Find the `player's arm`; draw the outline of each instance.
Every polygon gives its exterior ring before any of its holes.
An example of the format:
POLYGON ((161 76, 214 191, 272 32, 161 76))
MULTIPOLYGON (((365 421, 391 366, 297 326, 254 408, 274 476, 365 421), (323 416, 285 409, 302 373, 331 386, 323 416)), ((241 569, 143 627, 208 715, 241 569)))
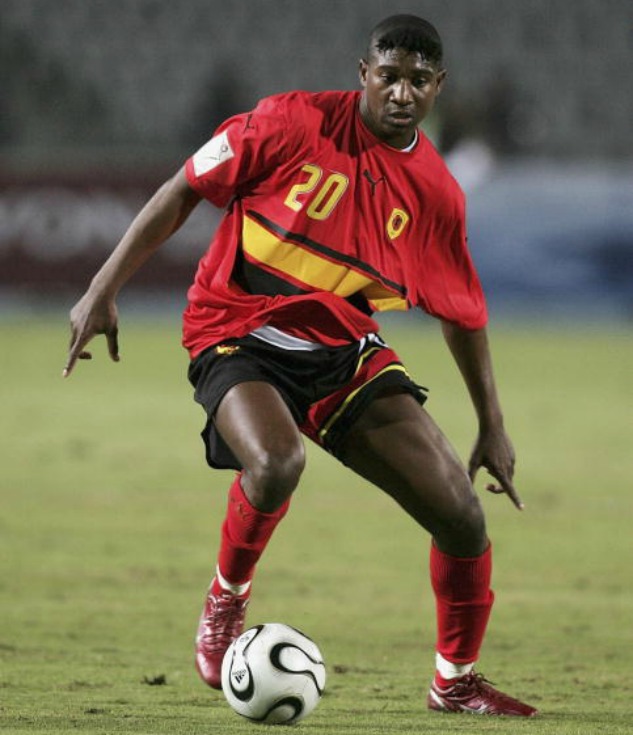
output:
POLYGON ((513 446, 505 430, 503 418, 495 382, 486 328, 469 330, 448 321, 441 321, 444 337, 464 379, 478 418, 479 432, 469 463, 468 471, 473 483, 478 469, 483 466, 497 481, 500 485, 490 484, 486 488, 493 493, 506 493, 518 509, 522 509, 523 505, 513 485, 515 457, 513 446))
POLYGON ((143 264, 185 221, 201 198, 189 185, 183 168, 170 179, 163 184, 138 214, 108 259, 94 277, 87 291, 72 309, 70 313, 71 329, 71 340, 67 363, 63 372, 64 377, 69 375, 78 359, 91 359, 91 354, 85 350, 86 345, 97 334, 105 334, 110 356, 114 361, 119 361, 117 313, 115 300, 119 290, 143 264))

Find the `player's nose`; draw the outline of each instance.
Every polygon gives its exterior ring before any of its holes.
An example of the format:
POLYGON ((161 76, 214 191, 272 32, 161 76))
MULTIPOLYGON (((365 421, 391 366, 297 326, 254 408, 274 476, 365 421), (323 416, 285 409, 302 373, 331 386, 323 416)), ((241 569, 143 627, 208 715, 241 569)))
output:
POLYGON ((406 80, 402 79, 395 83, 392 89, 392 97, 393 101, 400 105, 406 105, 411 104, 413 100, 412 89, 410 83, 406 80))

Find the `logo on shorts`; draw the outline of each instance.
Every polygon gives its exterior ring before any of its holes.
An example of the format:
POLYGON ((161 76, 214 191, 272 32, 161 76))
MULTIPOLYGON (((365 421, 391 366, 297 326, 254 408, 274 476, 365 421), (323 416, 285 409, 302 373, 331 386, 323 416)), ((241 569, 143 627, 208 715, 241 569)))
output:
POLYGON ((218 345, 215 349, 216 354, 221 355, 232 355, 240 350, 240 346, 236 345, 218 345))

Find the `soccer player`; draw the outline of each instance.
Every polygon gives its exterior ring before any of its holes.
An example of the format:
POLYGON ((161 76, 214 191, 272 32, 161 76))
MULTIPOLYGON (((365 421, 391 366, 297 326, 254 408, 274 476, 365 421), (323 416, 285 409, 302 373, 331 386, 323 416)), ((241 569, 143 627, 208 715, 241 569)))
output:
POLYGON ((482 508, 472 486, 476 471, 484 466, 495 480, 487 490, 506 494, 519 510, 523 507, 513 484, 514 451, 504 428, 487 339, 485 299, 467 249, 463 193, 418 125, 431 110, 445 80, 441 39, 432 24, 412 15, 389 16, 372 30, 359 70, 361 91, 295 92, 264 99, 250 112, 230 118, 145 205, 71 313, 71 345, 64 375, 69 375, 78 359, 91 358, 85 347, 96 334, 105 334, 111 358, 118 361, 116 294, 135 271, 184 221, 202 197, 225 210, 224 218, 199 266, 184 315, 183 341, 191 356, 189 377, 208 418, 203 434, 208 464, 216 468, 233 468, 237 473, 229 489, 215 573, 205 601, 196 640, 196 665, 202 678, 210 687, 221 688, 221 660, 228 645, 242 631, 255 567, 288 507, 305 465, 303 434, 388 494, 431 535, 430 572, 437 608, 436 673, 426 702, 432 710, 530 716, 537 710, 496 690, 475 669, 492 605, 491 550, 482 508), (480 424, 467 471, 423 405, 427 397, 379 334, 373 312, 419 307, 440 320, 446 341, 464 379, 480 424))

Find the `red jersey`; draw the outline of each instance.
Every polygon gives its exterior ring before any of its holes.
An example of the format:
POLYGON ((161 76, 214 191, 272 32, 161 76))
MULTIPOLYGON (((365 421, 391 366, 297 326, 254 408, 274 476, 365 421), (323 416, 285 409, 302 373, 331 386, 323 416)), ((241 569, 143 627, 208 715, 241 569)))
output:
POLYGON ((184 315, 184 343, 193 357, 207 347, 231 337, 243 336, 266 323, 302 338, 335 347, 379 330, 371 315, 375 311, 420 307, 430 314, 474 330, 487 322, 485 299, 466 244, 464 195, 431 143, 421 132, 413 149, 405 152, 379 141, 363 124, 359 111, 360 92, 294 92, 263 99, 254 111, 228 119, 216 132, 215 136, 186 162, 186 174, 192 189, 226 212, 207 253, 200 262, 184 315))

